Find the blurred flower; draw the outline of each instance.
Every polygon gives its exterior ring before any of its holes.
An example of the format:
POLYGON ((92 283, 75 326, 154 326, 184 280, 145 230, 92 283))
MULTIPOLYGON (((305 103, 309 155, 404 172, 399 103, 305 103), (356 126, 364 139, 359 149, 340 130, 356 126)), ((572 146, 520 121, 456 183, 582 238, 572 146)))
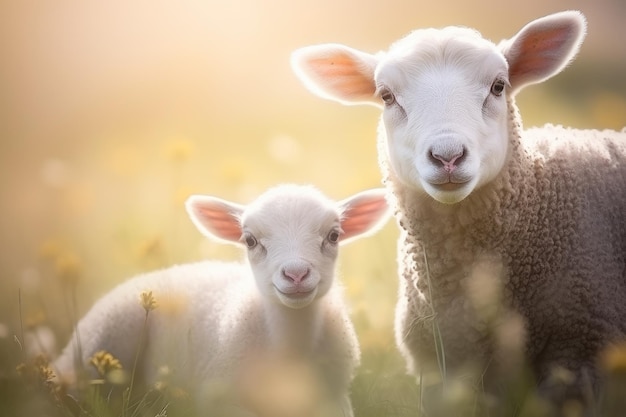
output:
POLYGON ((121 370, 122 368, 120 361, 107 351, 102 350, 95 353, 90 359, 89 363, 94 366, 98 373, 101 377, 105 377, 111 372, 115 370, 121 370))
POLYGON ((571 371, 561 366, 555 365, 551 370, 548 380, 549 383, 554 386, 569 386, 575 382, 575 374, 571 371))
POLYGON ((193 153, 194 149, 193 143, 190 140, 182 138, 177 138, 165 144, 165 154, 169 160, 175 163, 181 163, 187 161, 193 153))
POLYGON ((42 259, 47 260, 53 260, 57 258, 60 254, 66 251, 66 247, 60 240, 56 239, 48 239, 43 242, 39 248, 39 255, 42 259))
POLYGON ((626 375, 626 342, 621 342, 623 343, 611 345, 602 352, 600 356, 600 362, 603 369, 609 373, 614 374, 621 374, 626 375))
POLYGON ((232 157, 230 158, 221 160, 221 164, 219 167, 218 177, 223 179, 224 183, 238 183, 242 181, 246 176, 248 171, 246 168, 248 164, 243 160, 239 157, 232 157))
POLYGON ((29 384, 38 385, 43 384, 50 387, 52 386, 52 380, 56 377, 51 367, 48 358, 42 354, 35 357, 27 362, 19 364, 16 368, 17 373, 29 384))
POLYGON ((272 417, 328 415, 320 412, 327 406, 324 388, 319 376, 311 365, 305 361, 286 356, 276 357, 261 354, 254 360, 249 361, 244 368, 241 380, 241 393, 246 404, 259 415, 272 417), (283 399, 289 397, 289 402, 283 399), (259 381, 264 381, 260 385, 259 381))
POLYGON ((144 240, 139 244, 138 253, 139 257, 143 260, 150 259, 160 259, 164 257, 165 252, 163 242, 161 236, 155 236, 144 240))
POLYGON ((72 252, 67 251, 57 256, 55 263, 55 271, 57 276, 62 282, 72 286, 77 284, 82 272, 82 265, 77 255, 72 252))
POLYGON ((173 384, 171 380, 173 375, 171 370, 168 366, 164 365, 159 367, 157 373, 157 382, 155 382, 154 387, 157 391, 164 393, 169 399, 180 400, 185 400, 190 398, 190 394, 182 388, 179 387, 173 384))
POLYGON ((140 303, 147 313, 157 308, 157 303, 154 297, 153 296, 152 291, 145 291, 140 294, 140 303))

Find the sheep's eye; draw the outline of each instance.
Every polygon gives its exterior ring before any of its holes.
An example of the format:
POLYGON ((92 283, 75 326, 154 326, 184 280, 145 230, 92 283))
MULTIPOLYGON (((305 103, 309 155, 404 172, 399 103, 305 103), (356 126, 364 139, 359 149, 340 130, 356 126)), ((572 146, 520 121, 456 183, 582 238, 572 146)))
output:
POLYGON ((491 88, 491 93, 496 96, 501 96, 505 88, 505 81, 501 79, 496 79, 492 85, 491 88))
POLYGON ((243 241, 244 241, 247 247, 247 248, 251 249, 255 247, 258 243, 257 239, 251 234, 250 233, 246 233, 243 237, 243 241))
POLYGON ((386 105, 390 105, 394 103, 395 101, 395 97, 393 93, 387 88, 382 88, 380 92, 380 96, 383 101, 386 105))
POLYGON ((330 243, 334 244, 338 243, 340 235, 339 231, 335 230, 331 230, 328 235, 327 238, 327 239, 330 243))

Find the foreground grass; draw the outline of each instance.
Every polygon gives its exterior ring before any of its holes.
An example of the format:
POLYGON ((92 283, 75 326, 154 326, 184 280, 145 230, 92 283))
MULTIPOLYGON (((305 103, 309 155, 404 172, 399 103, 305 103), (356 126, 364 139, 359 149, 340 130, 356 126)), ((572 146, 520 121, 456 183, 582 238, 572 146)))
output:
MULTIPOLYGON (((81 400, 67 394, 63 388, 52 382, 53 375, 45 356, 25 359, 20 350, 20 341, 17 336, 12 342, 4 338, 0 344, 2 355, 0 382, 0 415, 10 417, 167 417, 193 417, 200 416, 239 417, 247 414, 227 412, 218 407, 200 412, 194 408, 194 401, 184 390, 165 384, 147 386, 136 383, 133 373, 122 379, 115 371, 120 369, 113 357, 107 354, 101 354, 91 362, 102 378, 95 379, 83 378, 81 400)), ((466 379, 448 379, 444 390, 441 385, 420 386, 419 381, 405 374, 403 362, 393 347, 364 350, 362 362, 352 386, 352 400, 356 417, 484 417, 488 416, 503 417, 509 416, 528 417, 584 417, 579 406, 571 404, 556 414, 531 392, 527 384, 520 382, 514 406, 500 407, 486 394, 466 379), (429 403, 429 412, 422 411, 422 403, 429 403)), ((626 404, 626 349, 620 348, 612 351, 605 359, 604 367, 609 371, 609 383, 603 395, 601 407, 596 415, 600 417, 623 417, 626 404)), ((297 417, 290 414, 266 414, 272 417, 297 417)))

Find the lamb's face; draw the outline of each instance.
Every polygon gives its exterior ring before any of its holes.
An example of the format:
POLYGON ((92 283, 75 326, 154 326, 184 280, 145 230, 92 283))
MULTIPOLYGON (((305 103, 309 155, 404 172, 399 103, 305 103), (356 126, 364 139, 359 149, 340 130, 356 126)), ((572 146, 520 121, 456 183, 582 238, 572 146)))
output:
POLYGON ((341 231, 339 215, 333 204, 326 206, 315 200, 307 201, 300 196, 296 199, 282 198, 277 201, 270 201, 254 210, 249 211, 243 221, 243 229, 242 241, 247 247, 249 263, 255 277, 258 288, 265 296, 291 308, 303 308, 328 292, 332 282, 341 231))
POLYGON ((381 133, 386 140, 387 156, 392 173, 406 186, 423 191, 442 203, 453 204, 465 199, 472 191, 493 179, 501 171, 506 158, 508 146, 506 89, 508 84, 508 70, 505 58, 491 42, 485 40, 472 30, 454 27, 441 30, 430 29, 417 31, 395 44, 381 60, 375 72, 377 91, 384 103, 381 133))
POLYGON ((249 263, 258 287, 264 297, 292 308, 305 307, 328 292, 333 282, 335 265, 338 252, 338 245, 375 231, 390 217, 384 189, 367 190, 337 202, 330 200, 313 187, 285 184, 269 190, 247 207, 215 197, 198 195, 190 196, 186 203, 186 207, 192 221, 204 235, 222 241, 236 243, 247 248, 249 263))

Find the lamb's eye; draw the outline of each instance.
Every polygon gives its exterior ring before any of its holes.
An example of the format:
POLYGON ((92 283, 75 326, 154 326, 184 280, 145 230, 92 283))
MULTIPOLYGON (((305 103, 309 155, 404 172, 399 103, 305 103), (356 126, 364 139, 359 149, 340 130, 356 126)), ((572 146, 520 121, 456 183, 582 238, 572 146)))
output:
POLYGON ((245 233, 243 237, 243 240, 248 248, 251 249, 255 247, 258 243, 257 239, 251 234, 249 233, 245 233))
POLYGON ((339 231, 335 230, 331 230, 328 235, 327 238, 327 239, 330 243, 334 244, 338 243, 340 235, 339 231))
POLYGON ((394 103, 395 101, 395 97, 393 93, 387 88, 385 87, 380 90, 380 96, 383 101, 386 105, 390 105, 394 103))
POLYGON ((496 79, 493 83, 491 87, 491 93, 496 96, 501 96, 505 88, 505 81, 501 79, 496 79))

